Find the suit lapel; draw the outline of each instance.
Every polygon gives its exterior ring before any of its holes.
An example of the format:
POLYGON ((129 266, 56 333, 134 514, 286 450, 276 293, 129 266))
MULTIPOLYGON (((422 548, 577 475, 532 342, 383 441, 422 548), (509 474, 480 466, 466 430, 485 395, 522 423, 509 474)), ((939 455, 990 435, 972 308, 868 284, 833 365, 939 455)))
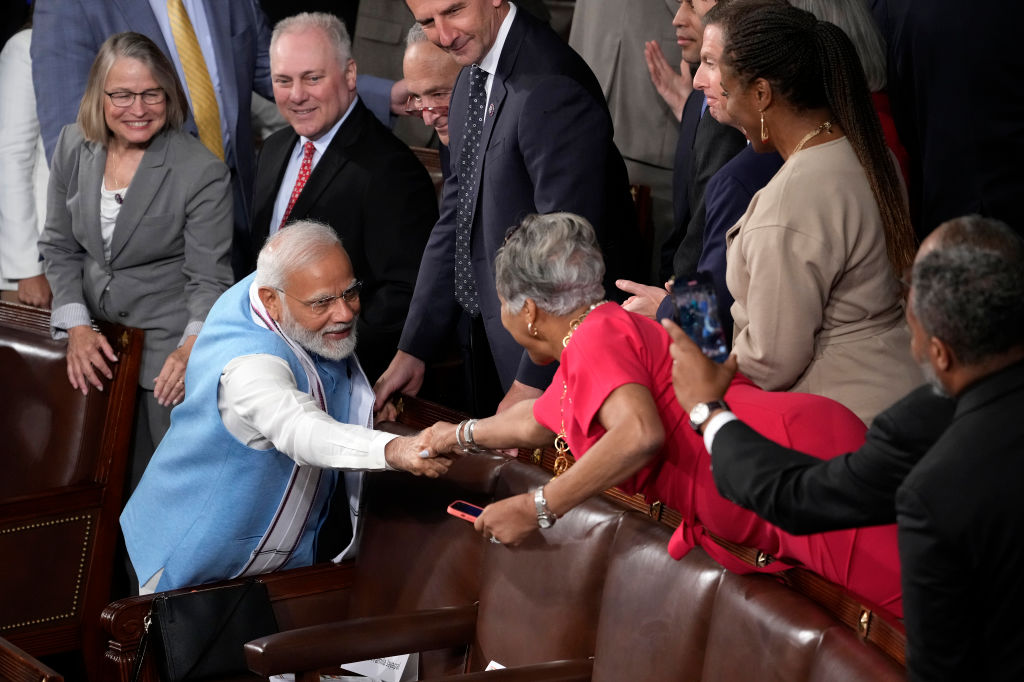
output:
POLYGON ((81 158, 78 177, 81 206, 79 217, 85 225, 83 246, 97 262, 105 262, 105 258, 100 223, 100 193, 106 166, 106 151, 100 144, 90 142, 86 144, 81 158))
POLYGON ((491 86, 491 91, 484 113, 484 121, 479 147, 481 155, 476 166, 476 175, 470 179, 470 183, 466 188, 473 193, 469 198, 474 216, 470 219, 474 221, 480 183, 486 161, 486 153, 497 121, 507 94, 505 82, 511 72, 516 60, 524 38, 526 25, 521 19, 521 15, 517 12, 505 41, 491 86))
POLYGON ((148 2, 141 2, 137 0, 111 0, 123 17, 126 26, 132 27, 132 30, 147 36, 170 58, 171 52, 165 40, 159 24, 148 2))
MULTIPOLYGON (((234 45, 232 41, 232 2, 204 2, 208 26, 212 36, 212 43, 219 75, 219 83, 224 111, 220 113, 227 124, 228 130, 235 131, 239 107, 233 104, 239 101, 239 95, 235 74, 234 45)), ((230 145, 226 152, 232 154, 235 145, 230 145)), ((245 97, 251 97, 251 92, 246 92, 245 97)))
POLYGON ((372 115, 359 100, 349 115, 336 132, 329 146, 314 168, 292 210, 291 218, 305 218, 310 210, 315 206, 320 198, 332 185, 335 178, 347 164, 349 159, 346 150, 359 139, 366 123, 366 116, 372 115))
POLYGON ((146 214, 154 198, 163 188, 169 169, 165 163, 169 136, 173 133, 166 131, 155 136, 146 150, 132 179, 129 188, 117 217, 111 243, 111 263, 116 259, 146 214))
POLYGON ((275 204, 290 155, 294 149, 299 136, 290 127, 269 137, 263 146, 260 155, 254 190, 253 243, 261 245, 269 234, 275 204))

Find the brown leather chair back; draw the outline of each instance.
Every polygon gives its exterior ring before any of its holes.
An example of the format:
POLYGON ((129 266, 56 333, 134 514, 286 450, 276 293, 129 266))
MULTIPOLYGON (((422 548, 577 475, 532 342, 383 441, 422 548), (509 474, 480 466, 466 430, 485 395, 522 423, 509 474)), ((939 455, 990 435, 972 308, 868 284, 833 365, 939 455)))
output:
MULTIPOLYGON (((594 654, 596 628, 609 553, 623 509, 605 499, 593 499, 571 511, 542 533, 531 534, 520 546, 508 547, 478 540, 485 545, 476 636, 470 652, 469 671, 483 670, 492 659, 505 666, 518 666, 554 660, 587 658, 594 654)), ((503 466, 494 495, 500 499, 545 484, 551 477, 540 469, 513 461, 503 466)))
POLYGON ((112 326, 103 330, 120 359, 113 366, 114 377, 102 392, 91 389, 86 397, 72 389, 67 379, 64 343, 50 339, 48 311, 0 302, 0 427, 5 434, 4 475, 0 477, 0 590, 4 604, 0 614, 0 634, 35 656, 80 648, 86 652, 86 665, 95 673, 100 648, 98 616, 108 598, 134 411, 142 343, 142 331, 112 326))
POLYGON ((702 679, 713 682, 740 679, 781 680, 838 679, 856 681, 906 680, 905 672, 875 649, 857 640, 853 633, 838 623, 824 610, 768 575, 740 576, 725 571, 716 595, 707 645, 702 679))
POLYGON ((665 549, 672 530, 637 513, 627 513, 623 518, 618 530, 609 562, 597 635, 597 655, 594 663, 593 678, 595 682, 613 682, 618 680, 633 679, 655 682, 701 681, 713 603, 724 569, 700 550, 691 551, 682 561, 675 561, 665 549), (660 589, 652 590, 651 583, 659 584, 660 589))
POLYGON ((479 599, 479 568, 483 546, 471 523, 448 514, 447 506, 458 498, 483 506, 490 500, 502 457, 491 455, 457 460, 445 478, 425 482, 400 472, 368 474, 364 496, 367 501, 364 532, 355 565, 349 616, 354 617, 407 612, 449 606, 473 604, 479 599), (383 584, 389 585, 387 590, 378 589, 383 584))
POLYGON ((65 363, 65 342, 52 340, 35 329, 0 323, 0 433, 5 434, 3 447, 5 476, 0 477, 0 500, 65 486, 87 480, 95 468, 100 439, 96 430, 102 424, 92 424, 102 407, 103 397, 90 399, 72 388, 67 378, 65 363))

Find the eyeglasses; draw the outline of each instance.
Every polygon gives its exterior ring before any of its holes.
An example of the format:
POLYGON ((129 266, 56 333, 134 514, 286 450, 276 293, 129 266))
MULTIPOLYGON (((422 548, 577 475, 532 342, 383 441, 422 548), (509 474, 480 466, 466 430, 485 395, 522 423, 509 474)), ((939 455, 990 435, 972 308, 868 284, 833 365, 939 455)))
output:
POLYGON ((411 95, 407 98, 404 109, 407 114, 413 116, 422 117, 424 111, 431 112, 438 116, 443 116, 447 115, 449 111, 450 91, 445 91, 423 96, 421 97, 411 95))
POLYGON ((357 280, 346 289, 340 295, 334 296, 327 296, 316 299, 312 301, 305 301, 294 296, 282 289, 273 287, 278 291, 295 300, 308 308, 315 315, 322 315, 326 313, 337 300, 344 300, 347 305, 357 301, 364 283, 360 280, 357 280))
POLYGON ((161 87, 140 92, 125 91, 105 92, 114 106, 121 108, 126 108, 133 105, 137 96, 141 97, 143 103, 147 105, 156 105, 164 102, 166 98, 166 93, 161 87))

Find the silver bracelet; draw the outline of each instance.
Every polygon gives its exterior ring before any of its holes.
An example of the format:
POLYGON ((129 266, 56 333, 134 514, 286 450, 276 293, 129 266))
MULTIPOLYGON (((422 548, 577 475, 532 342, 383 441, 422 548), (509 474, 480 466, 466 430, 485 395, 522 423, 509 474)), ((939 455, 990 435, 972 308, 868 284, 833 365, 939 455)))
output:
POLYGON ((477 419, 471 419, 467 421, 466 430, 466 441, 469 447, 474 453, 478 453, 482 450, 476 443, 474 437, 474 430, 475 426, 479 420, 477 419))
POLYGON ((457 442, 460 448, 464 453, 468 453, 468 449, 466 444, 463 440, 462 432, 464 427, 469 420, 464 420, 457 425, 455 434, 456 436, 457 442))

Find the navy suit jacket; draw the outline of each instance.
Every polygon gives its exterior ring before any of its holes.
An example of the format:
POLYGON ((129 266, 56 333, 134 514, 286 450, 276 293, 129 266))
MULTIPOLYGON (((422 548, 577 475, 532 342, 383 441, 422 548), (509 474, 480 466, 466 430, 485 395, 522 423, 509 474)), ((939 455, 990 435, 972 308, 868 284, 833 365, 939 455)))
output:
POLYGON ((706 213, 705 206, 705 191, 710 178, 747 145, 746 137, 736 129, 718 122, 708 111, 698 121, 688 166, 676 167, 674 173, 687 172, 689 177, 687 184, 689 214, 687 222, 678 226, 680 239, 672 261, 672 274, 678 277, 688 276, 696 272, 704 238, 706 213))
POLYGON ((623 259, 639 241, 635 236, 635 222, 624 163, 612 140, 612 122, 599 84, 587 65, 551 29, 524 12, 517 12, 507 37, 493 81, 480 143, 482 158, 476 178, 459 177, 458 162, 462 146, 469 86, 468 71, 461 72, 452 96, 450 114, 451 171, 443 191, 441 216, 433 231, 424 256, 400 349, 426 360, 454 330, 460 309, 454 297, 456 202, 460 185, 466 185, 475 195, 471 243, 472 264, 479 293, 481 315, 501 383, 506 390, 515 379, 537 387, 547 386, 554 369, 535 366, 501 324, 499 303, 494 284, 494 258, 508 228, 519 223, 527 214, 569 211, 585 216, 593 225, 603 248, 607 265, 606 290, 615 277, 632 273, 623 259))
MULTIPOLYGON (((339 234, 352 262, 356 277, 363 281, 359 322, 357 354, 371 383, 381 374, 395 354, 412 295, 423 250, 438 215, 435 189, 425 168, 406 145, 396 138, 360 100, 340 127, 308 179, 291 212, 289 220, 311 219, 327 223, 339 234)), ((289 126, 266 139, 259 158, 255 190, 254 241, 258 246, 266 239, 282 177, 299 137, 289 126)))
POLYGON ((726 338, 731 344, 733 324, 730 310, 733 300, 726 284, 726 234, 738 221, 746 211, 754 194, 768 183, 783 163, 781 156, 775 152, 760 154, 748 146, 729 161, 708 181, 704 196, 705 211, 706 215, 702 249, 696 270, 710 273, 715 287, 721 321, 726 338))
POLYGON ((703 91, 694 89, 684 104, 679 127, 679 133, 674 161, 672 184, 673 218, 672 229, 663 243, 658 245, 660 252, 660 262, 659 281, 664 282, 673 275, 672 260, 691 217, 691 208, 689 201, 691 176, 689 172, 698 123, 701 119, 701 110, 704 99, 703 91))

